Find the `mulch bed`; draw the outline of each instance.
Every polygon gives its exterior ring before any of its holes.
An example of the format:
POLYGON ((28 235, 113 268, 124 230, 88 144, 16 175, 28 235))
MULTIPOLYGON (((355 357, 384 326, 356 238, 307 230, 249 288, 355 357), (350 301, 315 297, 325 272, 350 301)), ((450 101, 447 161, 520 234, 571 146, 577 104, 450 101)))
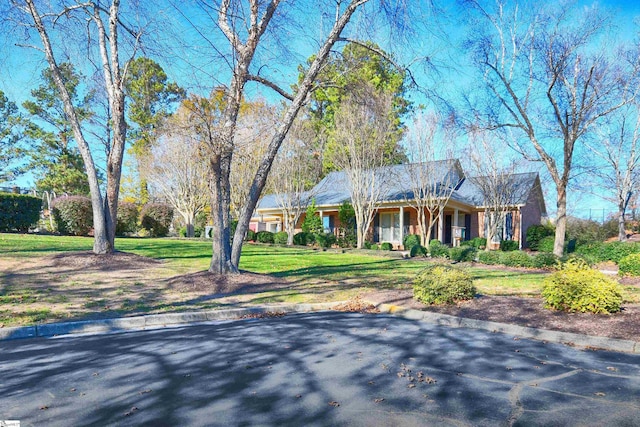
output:
POLYGON ((289 287, 290 285, 285 279, 272 276, 247 272, 241 272, 241 274, 231 274, 223 276, 204 271, 188 274, 174 277, 168 280, 168 286, 172 289, 181 292, 204 292, 216 295, 224 295, 256 293, 289 287))
POLYGON ((150 267, 157 265, 162 264, 162 261, 130 253, 122 252, 117 251, 111 254, 97 255, 91 251, 83 251, 79 252, 62 253, 49 256, 52 261, 52 265, 56 267, 83 268, 94 268, 104 271, 125 270, 150 267))
POLYGON ((411 289, 401 291, 382 291, 365 295, 365 299, 376 303, 386 303, 421 310, 441 313, 460 317, 505 323, 541 329, 553 330, 637 341, 640 341, 640 305, 636 304, 623 306, 622 312, 609 315, 584 313, 567 313, 555 311, 544 308, 542 298, 529 298, 506 296, 481 296, 469 301, 454 305, 442 306, 428 306, 413 299, 411 289))

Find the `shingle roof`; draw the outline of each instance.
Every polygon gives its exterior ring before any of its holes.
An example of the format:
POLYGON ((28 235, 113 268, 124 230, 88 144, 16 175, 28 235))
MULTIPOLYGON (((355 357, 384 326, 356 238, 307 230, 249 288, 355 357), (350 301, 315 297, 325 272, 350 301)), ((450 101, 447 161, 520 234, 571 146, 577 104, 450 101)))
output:
MULTIPOLYGON (((429 166, 441 171, 437 175, 444 177, 437 185, 443 185, 458 184, 458 188, 452 193, 451 199, 467 205, 478 207, 483 205, 483 197, 478 184, 480 180, 486 179, 486 177, 464 177, 459 161, 455 158, 433 162, 429 166)), ((344 171, 337 171, 329 174, 311 191, 317 206, 336 206, 350 200, 350 185, 348 177, 344 171)), ((392 176, 383 201, 388 202, 413 198, 413 193, 410 174, 415 172, 417 168, 424 167, 425 163, 415 163, 387 166, 379 169, 380 176, 392 176)), ((512 181, 517 187, 517 191, 512 192, 513 196, 512 205, 526 204, 527 198, 537 179, 537 173, 522 173, 512 175, 512 181)), ((263 197, 258 206, 258 210, 280 208, 275 195, 271 194, 263 197)))

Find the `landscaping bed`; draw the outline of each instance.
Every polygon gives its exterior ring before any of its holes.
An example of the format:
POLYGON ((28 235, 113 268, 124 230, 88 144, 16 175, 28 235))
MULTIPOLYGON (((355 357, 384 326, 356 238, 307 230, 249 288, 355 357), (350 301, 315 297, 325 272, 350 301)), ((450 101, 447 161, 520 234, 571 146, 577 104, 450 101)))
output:
POLYGON ((463 302, 453 305, 428 306, 413 299, 411 290, 399 290, 397 291, 380 291, 364 295, 364 299, 375 304, 385 303, 415 309, 441 313, 455 316, 517 325, 534 328, 569 332, 636 341, 640 341, 640 304, 624 304, 621 312, 613 314, 568 313, 546 309, 541 298, 527 297, 481 295, 472 300, 463 302))

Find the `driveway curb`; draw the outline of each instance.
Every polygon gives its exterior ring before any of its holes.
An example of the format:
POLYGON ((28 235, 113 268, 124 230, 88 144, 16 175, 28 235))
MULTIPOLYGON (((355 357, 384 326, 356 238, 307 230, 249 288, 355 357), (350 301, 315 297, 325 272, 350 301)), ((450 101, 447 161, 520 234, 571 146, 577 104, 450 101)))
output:
POLYGON ((378 304, 368 302, 375 306, 381 312, 412 320, 417 320, 439 325, 457 328, 470 328, 502 333, 542 341, 557 343, 575 347, 606 350, 636 354, 640 354, 640 342, 564 332, 538 329, 509 324, 465 318, 432 312, 422 311, 384 303, 378 304))
POLYGON ((48 337, 71 334, 102 333, 118 332, 130 330, 156 329, 167 326, 198 323, 216 320, 240 319, 244 316, 271 313, 285 313, 308 312, 323 310, 329 310, 345 302, 340 300, 339 302, 306 304, 267 305, 258 307, 236 308, 230 309, 158 314, 130 317, 43 324, 32 326, 0 328, 0 340, 6 340, 41 337, 48 337))

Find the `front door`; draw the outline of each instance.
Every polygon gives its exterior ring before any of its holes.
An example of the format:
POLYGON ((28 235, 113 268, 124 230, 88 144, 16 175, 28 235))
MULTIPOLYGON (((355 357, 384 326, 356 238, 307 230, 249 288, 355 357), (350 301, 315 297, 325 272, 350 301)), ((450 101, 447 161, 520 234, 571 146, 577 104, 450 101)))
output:
POLYGON ((443 244, 451 244, 452 242, 452 215, 445 215, 444 240, 443 244))

